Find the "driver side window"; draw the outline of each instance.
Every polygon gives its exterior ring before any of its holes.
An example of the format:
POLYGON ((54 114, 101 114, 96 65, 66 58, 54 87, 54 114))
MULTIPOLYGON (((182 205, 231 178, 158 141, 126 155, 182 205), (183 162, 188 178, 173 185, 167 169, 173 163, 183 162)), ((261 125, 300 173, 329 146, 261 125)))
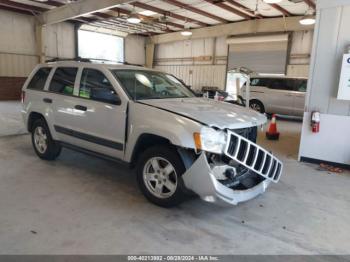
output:
POLYGON ((84 69, 82 73, 79 92, 79 97, 102 102, 113 104, 120 104, 120 100, 116 92, 112 86, 110 82, 104 74, 98 70, 92 69, 84 69))

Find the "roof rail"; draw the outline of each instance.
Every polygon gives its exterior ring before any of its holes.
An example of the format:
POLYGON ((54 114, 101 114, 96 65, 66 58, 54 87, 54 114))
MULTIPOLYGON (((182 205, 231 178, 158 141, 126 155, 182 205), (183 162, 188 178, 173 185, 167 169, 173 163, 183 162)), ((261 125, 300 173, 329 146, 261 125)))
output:
POLYGON ((61 58, 55 57, 57 58, 53 58, 45 61, 45 63, 55 62, 64 61, 69 61, 84 62, 91 62, 91 60, 90 59, 78 57, 70 59, 68 58, 69 59, 65 58, 61 58))
POLYGON ((130 65, 134 66, 143 67, 143 65, 131 63, 125 61, 123 62, 117 62, 125 65, 130 65))
POLYGON ((117 61, 117 62, 112 60, 104 59, 93 58, 89 58, 89 60, 94 61, 101 61, 102 63, 105 62, 118 63, 116 64, 130 65, 134 66, 143 67, 143 65, 130 63, 126 61, 122 62, 121 61, 117 61))
POLYGON ((130 63, 125 61, 123 62, 119 62, 121 61, 116 62, 111 60, 94 58, 84 58, 78 57, 70 59, 64 58, 60 58, 56 57, 45 61, 45 63, 55 62, 64 61, 69 61, 84 62, 88 62, 90 63, 94 61, 107 62, 116 63, 126 65, 130 65, 134 66, 143 67, 143 65, 130 63))

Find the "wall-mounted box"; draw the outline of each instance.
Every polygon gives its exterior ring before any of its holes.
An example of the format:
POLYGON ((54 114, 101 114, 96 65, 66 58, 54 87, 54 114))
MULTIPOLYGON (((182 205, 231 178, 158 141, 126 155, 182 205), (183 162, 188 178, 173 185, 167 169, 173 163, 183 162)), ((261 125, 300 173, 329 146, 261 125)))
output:
POLYGON ((350 100, 350 54, 345 54, 343 57, 343 59, 341 73, 339 84, 338 94, 337 98, 341 100, 350 100))

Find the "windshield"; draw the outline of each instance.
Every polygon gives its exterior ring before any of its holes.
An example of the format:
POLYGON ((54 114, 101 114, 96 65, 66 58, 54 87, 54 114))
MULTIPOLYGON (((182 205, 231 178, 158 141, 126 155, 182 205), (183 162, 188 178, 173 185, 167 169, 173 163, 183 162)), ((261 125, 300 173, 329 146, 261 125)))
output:
POLYGON ((135 100, 156 99, 177 98, 181 98, 194 97, 194 94, 177 79, 173 76, 165 73, 149 71, 135 70, 111 70, 117 79, 121 84, 127 93, 135 100))

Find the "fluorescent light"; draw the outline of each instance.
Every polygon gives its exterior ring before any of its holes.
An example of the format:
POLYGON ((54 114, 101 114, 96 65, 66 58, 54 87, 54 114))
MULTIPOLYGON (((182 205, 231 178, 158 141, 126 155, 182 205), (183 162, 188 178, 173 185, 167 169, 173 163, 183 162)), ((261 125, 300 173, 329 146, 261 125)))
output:
POLYGON ((181 31, 181 35, 184 36, 191 36, 192 34, 192 32, 187 30, 183 31, 181 31))
POLYGON ((139 13, 139 14, 147 16, 152 16, 158 13, 149 10, 145 10, 140 12, 139 13))
POLYGON ((272 4, 280 3, 282 0, 263 0, 265 3, 272 4))
POLYGON ((133 14, 134 15, 129 16, 127 19, 128 22, 133 24, 137 24, 141 22, 141 20, 138 16, 133 14))
POLYGON ((311 25, 315 24, 316 21, 314 17, 309 15, 305 16, 298 22, 302 25, 311 25))

